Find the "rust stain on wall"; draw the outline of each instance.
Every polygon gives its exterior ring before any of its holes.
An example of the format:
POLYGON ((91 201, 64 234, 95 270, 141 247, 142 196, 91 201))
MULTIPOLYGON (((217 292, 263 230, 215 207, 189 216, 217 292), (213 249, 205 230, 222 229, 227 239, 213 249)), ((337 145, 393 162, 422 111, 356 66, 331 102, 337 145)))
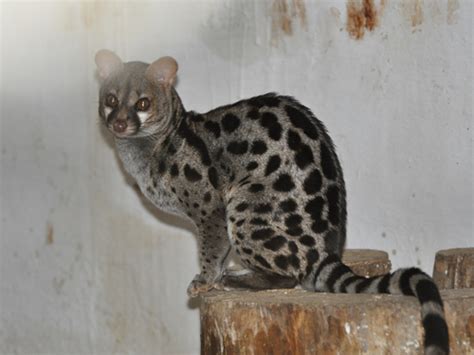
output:
POLYGON ((272 45, 277 45, 280 40, 283 36, 293 36, 293 28, 294 20, 298 19, 303 29, 307 28, 306 8, 304 0, 273 0, 271 12, 272 23, 271 38, 272 45))
POLYGON ((422 24, 423 20, 423 0, 416 0, 418 1, 414 1, 413 6, 414 6, 413 13, 411 18, 412 22, 412 26, 414 26, 414 27, 422 24))
POLYGON ((457 23, 457 17, 458 19, 457 10, 458 12, 460 6, 459 4, 459 0, 448 0, 447 3, 447 23, 450 25, 457 23))
POLYGON ((402 10, 406 17, 407 16, 410 22, 412 27, 416 27, 422 24, 424 19, 424 0, 404 0, 402 4, 402 10))
POLYGON ((349 0, 347 4, 347 20, 346 29, 350 36, 355 39, 362 39, 364 35, 366 30, 371 31, 377 26, 379 22, 378 17, 378 12, 376 8, 373 0, 349 0))
POLYGON ((53 224, 52 226, 49 222, 47 225, 46 245, 52 245, 54 242, 54 231, 53 224))

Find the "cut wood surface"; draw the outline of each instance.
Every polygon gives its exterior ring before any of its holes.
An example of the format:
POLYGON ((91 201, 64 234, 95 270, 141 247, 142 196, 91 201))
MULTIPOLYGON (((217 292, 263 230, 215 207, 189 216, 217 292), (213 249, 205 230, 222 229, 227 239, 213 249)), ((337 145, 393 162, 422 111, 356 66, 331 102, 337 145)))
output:
POLYGON ((433 274, 433 278, 439 288, 444 289, 474 288, 474 248, 459 248, 455 249, 441 250, 436 254, 433 274))
MULTIPOLYGON (((413 297, 386 295, 357 295, 312 293, 301 290, 273 290, 260 292, 240 291, 225 292, 221 291, 211 292, 203 296, 201 307, 201 353, 205 355, 228 354, 248 354, 261 355, 296 354, 423 354, 423 333, 420 321, 420 308, 417 300, 413 297)), ((474 354, 474 289, 442 290, 450 333, 450 345, 452 354, 474 354)))
POLYGON ((382 275, 391 271, 391 263, 387 253, 379 250, 363 249, 348 249, 344 251, 342 261, 348 266, 357 274, 365 277, 382 275))

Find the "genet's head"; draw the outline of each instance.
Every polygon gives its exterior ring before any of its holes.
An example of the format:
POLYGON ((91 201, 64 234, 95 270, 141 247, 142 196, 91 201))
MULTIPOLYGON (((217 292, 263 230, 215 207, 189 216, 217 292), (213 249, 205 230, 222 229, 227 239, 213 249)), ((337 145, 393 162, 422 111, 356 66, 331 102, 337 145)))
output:
POLYGON ((163 57, 150 64, 139 62, 130 62, 124 63, 115 53, 104 49, 97 52, 95 59, 101 84, 100 91, 99 114, 107 128, 117 137, 121 138, 132 137, 143 137, 158 133, 166 128, 169 123, 172 108, 171 97, 178 67, 177 62, 171 57, 163 57))

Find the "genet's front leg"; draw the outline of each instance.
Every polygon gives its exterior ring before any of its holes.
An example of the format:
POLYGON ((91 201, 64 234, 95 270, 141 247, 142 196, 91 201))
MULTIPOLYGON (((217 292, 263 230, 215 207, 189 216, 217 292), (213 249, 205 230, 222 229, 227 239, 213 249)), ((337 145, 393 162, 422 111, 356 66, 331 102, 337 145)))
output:
POLYGON ((213 216, 215 218, 208 218, 203 222, 198 224, 198 240, 199 252, 200 274, 196 275, 188 288, 187 292, 190 297, 195 297, 216 287, 219 283, 223 273, 226 260, 231 248, 228 236, 227 235, 226 226, 224 218, 217 218, 213 216))

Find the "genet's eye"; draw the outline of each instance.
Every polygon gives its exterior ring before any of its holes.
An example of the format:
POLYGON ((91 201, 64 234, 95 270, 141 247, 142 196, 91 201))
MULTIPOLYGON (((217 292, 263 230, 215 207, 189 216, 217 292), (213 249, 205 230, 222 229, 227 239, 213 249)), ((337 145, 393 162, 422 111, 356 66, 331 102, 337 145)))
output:
POLYGON ((116 96, 112 94, 108 94, 105 101, 105 105, 109 107, 114 108, 117 106, 118 102, 118 100, 116 96))
POLYGON ((138 111, 145 111, 149 109, 150 105, 150 100, 147 98, 142 98, 138 100, 135 105, 135 109, 138 111))

